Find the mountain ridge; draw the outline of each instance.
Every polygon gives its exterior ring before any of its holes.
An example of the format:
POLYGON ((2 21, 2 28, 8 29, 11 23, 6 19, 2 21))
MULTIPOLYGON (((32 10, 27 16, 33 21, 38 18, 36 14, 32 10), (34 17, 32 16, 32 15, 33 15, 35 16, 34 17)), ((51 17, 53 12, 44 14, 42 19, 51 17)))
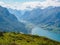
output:
POLYGON ((5 31, 9 32, 10 31, 15 32, 19 32, 28 33, 28 30, 26 29, 24 24, 18 21, 17 17, 9 12, 7 9, 8 8, 2 7, 0 5, 0 31, 5 31))
MULTIPOLYGON (((29 11, 29 10, 25 11, 25 13, 22 16, 20 14, 19 17, 21 19, 40 26, 40 27, 44 28, 45 30, 53 30, 53 31, 55 30, 56 31, 58 30, 58 32, 60 32, 59 30, 60 30, 59 26, 60 26, 60 7, 54 7, 54 6, 51 6, 44 9, 41 9, 38 7, 33 9, 34 9, 29 11), (20 17, 21 16, 21 17, 20 17)), ((13 14, 14 14, 14 13, 13 14)), ((17 16, 17 15, 16 16, 17 16)))

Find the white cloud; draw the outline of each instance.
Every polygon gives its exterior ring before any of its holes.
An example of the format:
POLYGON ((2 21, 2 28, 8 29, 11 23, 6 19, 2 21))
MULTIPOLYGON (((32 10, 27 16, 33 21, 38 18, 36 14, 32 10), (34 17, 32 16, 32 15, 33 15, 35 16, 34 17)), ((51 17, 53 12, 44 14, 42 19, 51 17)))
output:
POLYGON ((0 6, 6 7, 9 8, 9 7, 11 8, 15 7, 10 4, 8 4, 4 2, 0 1, 0 6))
POLYGON ((5 3, 4 2, 0 2, 0 6, 1 5, 5 6, 5 3))
POLYGON ((47 1, 40 2, 40 1, 28 2, 22 2, 24 3, 17 2, 9 4, 2 2, 0 2, 0 6, 1 5, 5 7, 16 9, 21 10, 27 9, 31 9, 37 7, 38 6, 42 8, 45 8, 49 6, 60 6, 60 2, 57 1, 59 0, 45 0, 47 1))
POLYGON ((60 6, 60 2, 57 2, 57 0, 47 0, 43 2, 42 5, 43 7, 54 6, 60 6))

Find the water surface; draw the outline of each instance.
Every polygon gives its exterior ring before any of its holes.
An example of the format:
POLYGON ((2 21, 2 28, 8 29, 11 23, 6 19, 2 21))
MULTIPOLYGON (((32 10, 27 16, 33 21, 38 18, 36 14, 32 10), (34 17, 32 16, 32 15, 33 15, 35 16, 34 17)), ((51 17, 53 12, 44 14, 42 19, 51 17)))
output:
POLYGON ((32 29, 32 34, 35 35, 35 34, 40 36, 44 36, 53 40, 58 41, 60 42, 60 34, 48 31, 49 30, 43 30, 43 29, 39 27, 36 27, 32 29))

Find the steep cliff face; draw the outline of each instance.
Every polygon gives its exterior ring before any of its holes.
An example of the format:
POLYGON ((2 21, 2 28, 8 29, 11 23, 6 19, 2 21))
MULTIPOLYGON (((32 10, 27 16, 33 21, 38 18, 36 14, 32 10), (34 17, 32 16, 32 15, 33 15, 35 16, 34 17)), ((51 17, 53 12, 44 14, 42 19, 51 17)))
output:
POLYGON ((28 33, 28 31, 25 27, 25 25, 17 20, 17 19, 13 14, 9 13, 9 11, 5 8, 0 6, 0 31, 6 31, 19 32, 28 33))

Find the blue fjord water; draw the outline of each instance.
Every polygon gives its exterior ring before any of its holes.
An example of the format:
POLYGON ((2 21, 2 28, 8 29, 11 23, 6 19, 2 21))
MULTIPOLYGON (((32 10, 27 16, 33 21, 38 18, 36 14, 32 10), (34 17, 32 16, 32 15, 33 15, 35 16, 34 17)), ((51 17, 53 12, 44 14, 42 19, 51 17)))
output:
POLYGON ((35 34, 40 36, 44 36, 53 40, 58 41, 60 42, 60 34, 48 31, 49 30, 43 30, 43 29, 39 27, 36 27, 32 29, 32 34, 35 35, 35 34))

